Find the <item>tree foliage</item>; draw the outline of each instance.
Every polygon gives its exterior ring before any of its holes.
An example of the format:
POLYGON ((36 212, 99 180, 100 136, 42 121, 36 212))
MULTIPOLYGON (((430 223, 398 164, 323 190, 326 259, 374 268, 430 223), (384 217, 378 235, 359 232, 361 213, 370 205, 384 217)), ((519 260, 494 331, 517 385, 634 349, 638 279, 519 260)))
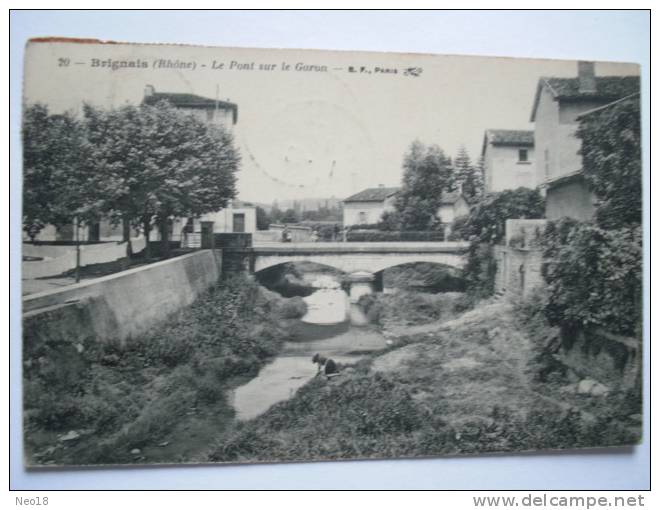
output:
POLYGON ((639 97, 633 97, 586 116, 581 121, 577 134, 582 141, 581 151, 584 173, 589 186, 600 200, 596 213, 597 222, 604 228, 618 228, 641 223, 642 205, 642 188, 640 128, 640 106, 639 97))
POLYGON ((472 163, 465 147, 461 146, 458 151, 458 153, 454 159, 454 171, 456 186, 461 189, 468 202, 472 202, 479 198, 483 193, 483 187, 484 187, 482 170, 477 166, 472 163))
POLYGON ((479 242, 493 244, 501 242, 504 238, 506 220, 511 218, 522 219, 536 219, 543 218, 545 214, 545 202, 538 190, 521 187, 514 190, 506 190, 485 195, 482 200, 472 206, 469 215, 462 228, 464 238, 475 239, 479 242))
POLYGON ((641 323, 642 275, 642 230, 640 225, 612 230, 603 229, 594 224, 578 222, 567 218, 548 223, 545 234, 545 264, 543 272, 548 285, 548 302, 545 309, 546 315, 551 323, 567 327, 588 328, 596 325, 624 334, 636 334, 641 323))
POLYGON ((545 201, 538 191, 522 187, 515 190, 509 190, 485 195, 482 200, 472 206, 468 218, 458 218, 454 225, 456 237, 470 240, 470 246, 468 250, 466 265, 464 272, 469 292, 478 297, 483 297, 493 293, 496 273, 496 264, 493 253, 493 246, 502 242, 504 238, 506 220, 511 218, 524 219, 535 219, 542 218, 545 213, 545 201))
POLYGON ((23 230, 33 239, 46 224, 60 226, 71 223, 75 217, 91 212, 91 208, 80 192, 80 176, 81 163, 86 158, 82 126, 71 113, 52 115, 44 104, 37 104, 27 107, 24 113, 22 132, 23 146, 23 230))
POLYGON ((438 224, 437 212, 441 204, 442 194, 452 190, 454 186, 454 179, 451 161, 437 145, 426 146, 418 141, 414 141, 404 157, 403 167, 404 171, 402 189, 397 195, 395 205, 403 230, 431 230, 438 224))
POLYGON ((160 225, 163 239, 167 245, 167 224, 174 217, 196 216, 223 208, 235 194, 235 172, 239 169, 240 158, 230 133, 218 126, 210 125, 164 102, 153 105, 129 105, 107 110, 85 104, 80 121, 69 115, 50 115, 45 107, 37 105, 28 108, 25 115, 24 134, 26 171, 24 228, 34 229, 35 224, 70 222, 72 216, 90 219, 109 218, 112 222, 141 227, 147 237, 154 223, 160 225))

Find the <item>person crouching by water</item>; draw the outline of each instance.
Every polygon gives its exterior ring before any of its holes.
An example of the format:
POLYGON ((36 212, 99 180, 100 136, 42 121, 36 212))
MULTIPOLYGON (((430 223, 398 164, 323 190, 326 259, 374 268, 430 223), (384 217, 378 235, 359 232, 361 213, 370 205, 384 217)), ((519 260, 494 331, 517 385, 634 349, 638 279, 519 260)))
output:
POLYGON ((317 364, 318 366, 317 376, 322 373, 329 378, 338 375, 339 371, 337 366, 334 360, 326 358, 317 353, 312 359, 312 362, 317 364))

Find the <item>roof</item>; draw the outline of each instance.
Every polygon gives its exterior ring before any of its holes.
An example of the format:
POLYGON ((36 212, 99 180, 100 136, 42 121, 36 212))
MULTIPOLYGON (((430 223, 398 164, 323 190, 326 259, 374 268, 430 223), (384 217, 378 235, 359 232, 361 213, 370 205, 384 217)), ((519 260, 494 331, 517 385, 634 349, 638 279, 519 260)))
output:
POLYGON ((596 86, 594 91, 586 92, 580 92, 579 87, 579 78, 569 78, 541 77, 538 82, 530 120, 534 123, 542 88, 546 87, 557 101, 601 100, 607 102, 611 102, 640 91, 640 76, 598 76, 594 78, 596 86))
POLYGON ((370 188, 366 189, 343 200, 343 202, 381 202, 394 195, 401 189, 398 187, 378 187, 376 188, 370 188))
POLYGON ((588 117, 592 115, 597 114, 608 109, 613 107, 621 103, 632 100, 634 98, 639 98, 640 93, 638 92, 622 98, 604 105, 584 112, 578 115, 577 118, 579 120, 585 117, 588 117))
POLYGON ((233 110, 233 123, 237 123, 238 108, 236 104, 229 102, 212 99, 192 94, 184 93, 154 92, 144 97, 143 103, 149 105, 153 105, 161 101, 168 101, 174 106, 180 108, 196 108, 215 109, 216 107, 223 110, 233 110))
POLYGON ((493 145, 508 146, 521 146, 534 147, 534 131, 524 130, 486 129, 484 136, 484 140, 482 148, 482 155, 485 150, 486 145, 489 143, 493 145))

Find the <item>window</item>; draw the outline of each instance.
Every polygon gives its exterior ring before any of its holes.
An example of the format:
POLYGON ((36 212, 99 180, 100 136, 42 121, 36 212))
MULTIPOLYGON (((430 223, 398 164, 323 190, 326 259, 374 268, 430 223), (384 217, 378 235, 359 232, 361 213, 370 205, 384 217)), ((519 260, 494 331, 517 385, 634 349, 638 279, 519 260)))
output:
POLYGON ((365 212, 359 212, 358 219, 359 217, 359 223, 362 224, 366 224, 367 222, 367 213, 365 212))
POLYGON ((529 161, 528 158, 528 150, 526 149, 519 149, 518 152, 518 161, 521 163, 526 163, 529 161))

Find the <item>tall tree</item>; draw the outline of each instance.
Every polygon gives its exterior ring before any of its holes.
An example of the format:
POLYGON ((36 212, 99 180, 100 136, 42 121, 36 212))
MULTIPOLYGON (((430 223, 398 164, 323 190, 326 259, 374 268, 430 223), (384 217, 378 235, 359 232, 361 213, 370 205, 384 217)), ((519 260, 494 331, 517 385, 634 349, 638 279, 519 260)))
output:
POLYGON ((416 140, 411 145, 404 157, 403 166, 404 172, 401 192, 397 195, 395 206, 399 214, 402 230, 425 230, 433 228, 438 224, 437 212, 441 204, 442 194, 453 189, 454 185, 454 179, 451 159, 436 145, 427 146, 416 140))
POLYGON ((240 163, 240 157, 234 146, 231 134, 219 127, 211 126, 164 101, 155 105, 125 106, 118 109, 104 111, 86 105, 85 113, 91 157, 86 168, 89 175, 88 188, 98 199, 98 203, 109 216, 125 225, 141 226, 147 240, 153 225, 159 226, 164 253, 169 253, 169 224, 173 217, 196 216, 223 208, 235 194, 235 175, 240 163))
POLYGON ((461 145, 454 160, 454 173, 457 187, 461 189, 468 201, 473 202, 483 193, 483 177, 480 169, 472 164, 468 153, 465 147, 461 145))
POLYGON ((36 104, 27 107, 24 113, 22 134, 23 142, 23 229, 33 241, 46 224, 63 226, 76 221, 78 225, 83 221, 93 215, 93 206, 80 190, 81 184, 80 165, 85 159, 84 134, 81 124, 69 113, 52 115, 44 104, 36 104))

